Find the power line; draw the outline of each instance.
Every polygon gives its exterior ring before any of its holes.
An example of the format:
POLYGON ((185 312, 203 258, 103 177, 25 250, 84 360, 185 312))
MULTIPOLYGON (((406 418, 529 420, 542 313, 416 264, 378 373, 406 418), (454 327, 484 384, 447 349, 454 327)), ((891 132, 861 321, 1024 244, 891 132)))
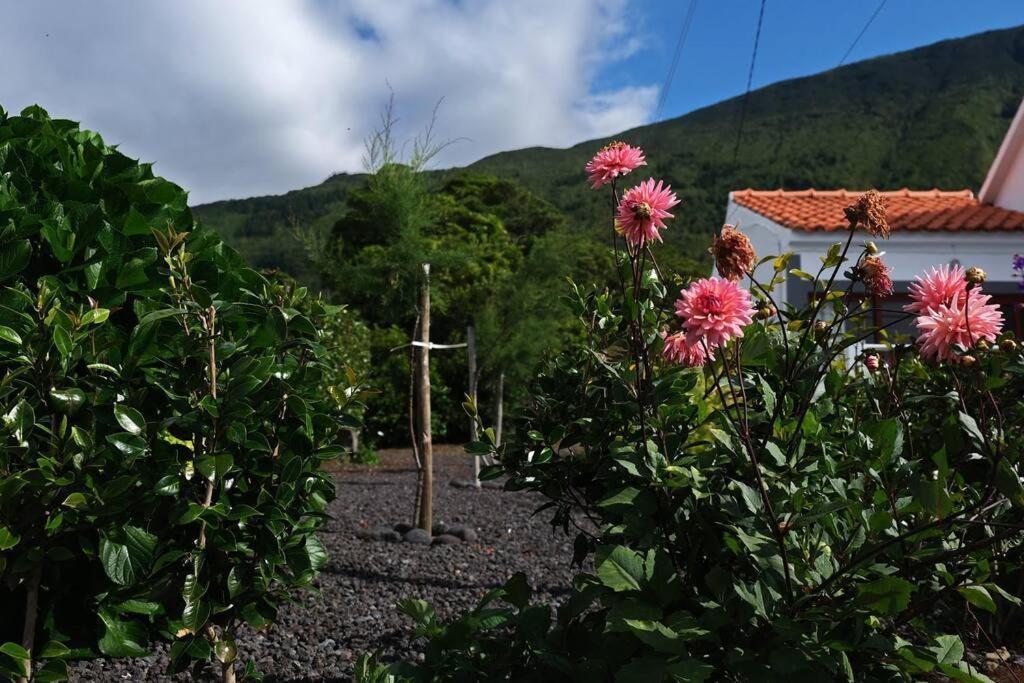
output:
POLYGON ((849 56, 859 41, 866 32, 887 2, 887 0, 881 0, 879 5, 846 51, 839 63, 838 66, 842 66, 845 61, 849 56))
POLYGON ((741 110, 740 121, 734 151, 733 163, 736 163, 746 116, 747 106, 747 102, 751 88, 759 44, 759 40, 762 28, 766 0, 761 0, 759 16, 755 36, 752 56, 746 89, 741 104, 741 110))
POLYGON ((681 53, 686 41, 692 22, 698 0, 691 0, 688 7, 687 12, 684 17, 674 50, 673 56, 668 73, 660 94, 655 116, 654 122, 660 122, 664 107, 673 82, 681 53))

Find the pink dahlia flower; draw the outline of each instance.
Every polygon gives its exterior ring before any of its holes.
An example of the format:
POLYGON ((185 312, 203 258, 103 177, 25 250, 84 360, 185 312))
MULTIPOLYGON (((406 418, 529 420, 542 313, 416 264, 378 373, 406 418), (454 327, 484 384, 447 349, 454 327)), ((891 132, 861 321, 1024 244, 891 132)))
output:
POLYGON ((703 343, 689 344, 684 333, 678 333, 665 336, 664 343, 663 356, 669 361, 689 367, 698 367, 704 365, 708 360, 714 361, 714 354, 705 349, 703 343))
POLYGON ((618 177, 626 174, 647 163, 644 154, 640 148, 619 141, 615 141, 601 149, 585 167, 592 188, 596 189, 618 177))
POLYGON ((668 210, 680 202, 668 186, 652 178, 625 192, 618 206, 616 228, 625 238, 630 245, 642 247, 649 241, 654 240, 661 241, 659 231, 665 227, 664 219, 674 217, 668 210))
POLYGON ((912 302, 903 307, 904 311, 920 315, 924 314, 930 309, 936 309, 942 306, 949 306, 956 296, 961 296, 966 292, 967 286, 965 270, 959 265, 951 267, 946 264, 932 269, 932 271, 916 277, 916 282, 909 284, 909 295, 912 302))
POLYGON ((1003 315, 998 305, 989 303, 990 297, 975 288, 968 292, 954 294, 950 302, 931 307, 916 319, 915 323, 920 334, 918 341, 920 353, 925 359, 941 361, 956 361, 956 351, 969 349, 982 338, 992 343, 1002 329, 1003 315))
POLYGON ((732 338, 743 336, 743 327, 751 323, 754 312, 749 293, 735 282, 714 277, 697 280, 681 292, 681 298, 675 303, 676 313, 683 320, 687 343, 692 346, 703 342, 711 349, 724 345, 732 338))

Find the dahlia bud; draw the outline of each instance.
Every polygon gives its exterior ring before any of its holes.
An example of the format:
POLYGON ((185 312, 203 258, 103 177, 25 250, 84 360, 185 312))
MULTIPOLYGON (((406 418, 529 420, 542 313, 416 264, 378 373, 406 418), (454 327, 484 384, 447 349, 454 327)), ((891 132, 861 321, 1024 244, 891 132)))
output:
POLYGON ((879 251, 877 247, 873 241, 867 241, 865 247, 866 245, 866 250, 869 255, 877 255, 879 251))
POLYGON ((1014 340, 1009 338, 1005 338, 1000 343, 1000 349, 1006 353, 1010 353, 1015 352, 1018 348, 1017 342, 1014 340))
POLYGON ((815 322, 814 327, 814 333, 817 338, 820 338, 826 335, 830 328, 830 325, 827 321, 821 320, 815 322))
POLYGON ((977 360, 974 356, 970 355, 965 355, 961 357, 961 361, 962 365, 967 366, 972 366, 976 364, 977 360))
POLYGON ((880 361, 878 355, 872 354, 865 357, 864 362, 869 371, 874 372, 878 371, 880 365, 880 361))
POLYGON ((985 282, 987 275, 984 270, 976 266, 969 267, 964 275, 968 283, 975 285, 979 285, 985 282))
POLYGON ((985 351, 989 350, 991 346, 987 339, 982 338, 975 343, 975 347, 980 350, 985 351))
POLYGON ((774 317, 778 310, 773 306, 768 304, 764 304, 759 306, 754 315, 754 318, 760 320, 765 320, 774 317))

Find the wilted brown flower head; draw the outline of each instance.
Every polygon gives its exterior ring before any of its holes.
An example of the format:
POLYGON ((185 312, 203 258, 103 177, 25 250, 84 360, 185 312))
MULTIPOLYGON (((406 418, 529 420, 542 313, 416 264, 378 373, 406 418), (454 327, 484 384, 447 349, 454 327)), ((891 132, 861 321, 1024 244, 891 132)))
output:
POLYGON ((890 230, 886 217, 886 204, 883 196, 877 190, 869 190, 860 196, 855 204, 846 207, 844 213, 853 226, 864 226, 875 237, 889 238, 890 230))
POLYGON ((862 260, 859 269, 860 275, 868 294, 881 298, 887 298, 893 294, 893 282, 890 269, 879 256, 869 255, 862 260))
POLYGON ((965 271, 965 278, 969 284, 979 285, 985 282, 987 278, 986 272, 982 269, 973 265, 965 271))
POLYGON ((745 274, 753 270, 757 257, 749 238, 732 225, 724 225, 720 234, 714 238, 710 250, 716 263, 718 273, 724 278, 735 282, 741 280, 745 274))

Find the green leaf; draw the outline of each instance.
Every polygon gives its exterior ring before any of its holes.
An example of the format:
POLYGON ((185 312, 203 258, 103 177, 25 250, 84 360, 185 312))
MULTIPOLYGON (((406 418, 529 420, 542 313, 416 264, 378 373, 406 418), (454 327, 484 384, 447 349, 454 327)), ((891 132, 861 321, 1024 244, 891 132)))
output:
POLYGON ((137 527, 126 525, 123 529, 123 543, 105 538, 100 541, 100 557, 105 571, 110 579, 120 585, 126 586, 134 584, 147 573, 152 563, 154 554, 158 541, 157 537, 137 527))
POLYGON ((131 565, 128 549, 126 545, 103 539, 100 545, 100 558, 105 571, 108 577, 117 584, 125 586, 133 584, 136 577, 131 565))
POLYGON ((790 261, 795 254, 794 252, 786 252, 776 257, 773 261, 773 267, 775 272, 778 273, 783 271, 787 268, 790 261))
POLYGON ((110 309, 100 308, 93 309, 90 309, 82 316, 81 325, 98 324, 105 322, 109 317, 110 309))
POLYGON ((7 526, 0 526, 0 551, 7 550, 17 545, 20 539, 20 537, 13 534, 7 526))
POLYGON ((838 265, 844 260, 841 254, 842 248, 842 243, 833 243, 829 248, 826 255, 819 257, 826 269, 832 268, 838 265))
POLYGON ((3 418, 4 424, 13 431, 16 439, 20 442, 25 442, 35 425, 35 414, 31 405, 22 398, 3 418))
POLYGON ((139 436, 129 433, 118 433, 107 436, 107 441, 123 454, 130 457, 138 457, 144 455, 146 451, 146 442, 139 436))
POLYGON ((894 614, 908 608, 911 593, 917 589, 913 584, 903 579, 893 576, 887 576, 862 585, 858 589, 857 603, 886 614, 894 614))
POLYGON ((62 503, 62 505, 68 507, 76 509, 83 507, 87 504, 87 500, 84 494, 78 492, 74 492, 67 496, 62 503))
POLYGON ((100 610, 100 618, 104 628, 103 633, 98 645, 101 652, 110 657, 142 657, 147 655, 147 641, 145 628, 140 624, 133 621, 124 621, 107 610, 100 610))
POLYGON ((31 242, 27 239, 22 239, 0 245, 0 281, 6 280, 20 272, 28 265, 31 254, 31 242))
POLYGON ((69 332, 63 327, 55 327, 53 333, 53 341, 59 352, 63 358, 69 358, 72 354, 74 350, 74 344, 69 332))
POLYGON ((72 651, 67 646, 60 642, 51 640, 43 647, 39 653, 39 657, 45 659, 60 659, 68 657, 72 651))
POLYGON ((636 591, 640 589, 644 573, 643 560, 639 554, 623 546, 616 546, 610 549, 606 546, 599 549, 595 559, 597 575, 604 585, 617 592, 626 591, 636 591))
POLYGON ((117 421, 121 427, 131 434, 138 436, 144 432, 146 426, 145 419, 139 411, 133 408, 117 403, 114 407, 114 414, 117 421))
POLYGON ((995 481, 997 490, 1005 496, 1015 506, 1020 507, 1024 507, 1024 486, 1016 472, 1004 457, 1000 462, 996 469, 995 481))
POLYGON ((16 331, 9 327, 0 325, 0 340, 6 341, 12 344, 20 346, 22 343, 22 339, 16 331))
POLYGON ((959 636, 951 635, 944 635, 936 638, 936 646, 929 648, 936 656, 936 662, 939 664, 956 664, 962 660, 965 652, 964 645, 959 636))
POLYGON ((4 642, 0 647, 0 652, 18 660, 28 660, 31 658, 29 653, 21 646, 12 642, 4 642))
POLYGON ((408 616, 421 625, 425 626, 433 623, 436 619, 436 614, 433 608, 424 600, 420 599, 406 598, 399 601, 396 606, 398 611, 408 616))
POLYGON ((139 319, 138 324, 139 327, 145 326, 166 318, 178 315, 182 315, 186 313, 185 309, 177 308, 172 309, 160 309, 144 315, 139 319))
POLYGON ((40 668, 33 670, 34 681, 37 683, 48 683, 58 681, 65 681, 69 680, 66 662, 60 659, 50 659, 40 668))
POLYGON ((916 496, 923 509, 935 518, 943 518, 952 511, 952 502, 946 490, 945 483, 937 480, 921 479, 916 488, 916 496))
POLYGON ((78 388, 60 389, 55 388, 50 390, 49 394, 53 402, 54 409, 58 412, 69 415, 75 415, 85 403, 87 399, 85 392, 78 388))
POLYGON ((975 419, 966 413, 960 412, 958 415, 959 422, 963 430, 965 431, 975 447, 981 449, 985 449, 985 441, 981 431, 975 419))
POLYGON ((201 600, 196 600, 187 602, 182 614, 183 622, 184 626, 193 633, 200 633, 203 628, 209 620, 212 609, 209 602, 201 600))
POLYGON ((984 610, 994 614, 997 610, 997 606, 987 589, 982 586, 975 585, 961 587, 958 591, 965 599, 969 603, 984 610))

